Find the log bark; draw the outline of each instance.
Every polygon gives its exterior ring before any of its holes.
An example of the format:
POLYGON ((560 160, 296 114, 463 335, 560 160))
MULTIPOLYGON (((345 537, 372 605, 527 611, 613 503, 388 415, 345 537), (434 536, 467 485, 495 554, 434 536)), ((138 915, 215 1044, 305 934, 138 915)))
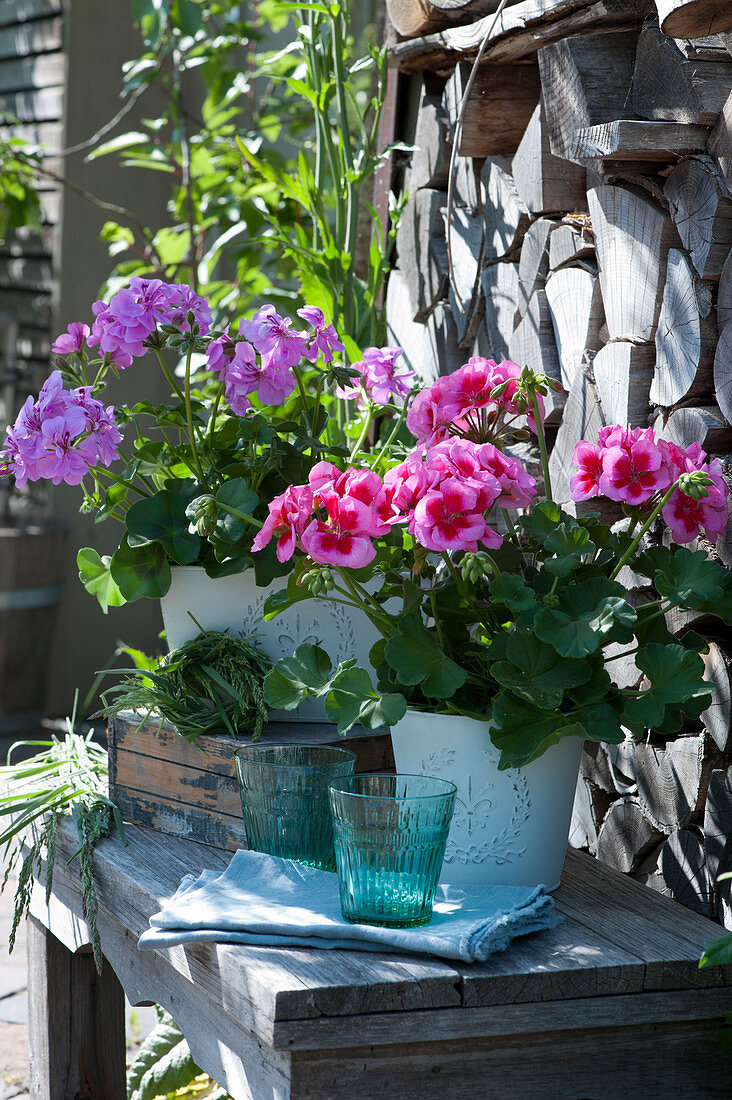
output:
POLYGON ((452 145, 451 134, 447 117, 440 97, 424 93, 417 116, 410 175, 410 192, 426 187, 447 191, 449 166, 452 145))
POLYGON ((732 870, 732 769, 719 769, 712 772, 710 779, 704 818, 704 831, 708 872, 712 884, 716 891, 722 884, 717 882, 717 876, 732 870))
POLYGON ((465 353, 459 348, 457 328, 449 303, 446 301, 438 303, 425 324, 425 360, 423 370, 424 377, 433 379, 440 375, 450 374, 465 362, 465 353))
POLYGON ((560 225, 552 232, 549 242, 549 262, 550 270, 554 271, 566 264, 578 261, 595 259, 595 249, 593 232, 588 218, 571 221, 560 225))
MULTIPOLYGON (((463 156, 482 158, 499 154, 514 154, 539 99, 541 90, 538 67, 534 62, 520 62, 515 64, 493 64, 480 67, 464 111, 458 151, 463 156)), ((446 85, 443 100, 451 131, 455 131, 471 69, 470 63, 460 62, 446 85)))
POLYGON ((392 23, 399 35, 407 38, 432 33, 443 28, 469 22, 497 9, 498 0, 387 0, 386 7, 392 23))
POLYGON ((447 289, 447 267, 442 210, 445 200, 444 192, 424 188, 411 195, 404 210, 396 238, 396 246, 399 262, 409 293, 411 320, 424 321, 447 289))
POLYGON ((523 239, 518 269, 519 283, 519 294, 518 307, 521 314, 523 314, 535 289, 544 288, 549 268, 549 259, 548 244, 550 235, 557 223, 547 218, 541 218, 530 225, 523 239))
POLYGON ((703 278, 719 278, 725 261, 732 246, 732 196, 713 160, 708 157, 691 157, 681 162, 669 175, 664 190, 672 216, 677 226, 682 243, 689 253, 695 269, 703 278))
POLYGON ((655 358, 655 346, 651 344, 633 344, 627 341, 615 341, 606 345, 598 352, 593 361, 593 370, 604 414, 608 423, 643 427, 647 426, 650 409, 649 395, 655 358))
POLYGON ((666 265, 669 248, 679 243, 675 227, 665 212, 648 199, 624 187, 603 185, 593 188, 588 194, 589 208, 595 239, 609 339, 625 339, 640 343, 648 342, 654 337, 666 279, 666 265))
POLYGON ((697 736, 681 737, 667 743, 666 748, 631 740, 607 747, 608 755, 615 769, 637 787, 637 800, 645 816, 657 830, 668 834, 686 824, 694 813, 703 805, 712 757, 708 737, 703 733, 697 736))
POLYGON ((659 858, 658 868, 669 890, 671 896, 686 906, 706 916, 712 916, 712 889, 706 862, 706 855, 703 835, 699 827, 689 827, 674 832, 662 848, 659 858))
MULTIPOLYGON (((532 296, 524 316, 517 325, 509 343, 509 355, 511 360, 521 365, 529 364, 534 369, 547 375, 557 381, 561 381, 560 365, 554 336, 550 311, 545 292, 537 289, 532 296)), ((559 423, 566 398, 566 394, 550 391, 545 398, 546 420, 548 426, 559 423)))
POLYGON ((513 178, 496 159, 491 158, 485 161, 481 174, 481 179, 485 204, 484 208, 485 230, 485 257, 488 262, 511 255, 519 248, 530 223, 530 215, 517 190, 513 178))
POLYGON ((403 360, 419 377, 427 380, 424 370, 425 350, 425 325, 413 320, 409 291, 402 271, 394 267, 389 275, 385 303, 385 317, 387 340, 390 346, 401 347, 404 353, 403 360))
POLYGON ((621 119, 575 130, 571 151, 572 159, 580 163, 601 160, 653 162, 663 164, 676 161, 681 157, 705 151, 708 132, 707 127, 689 123, 654 121, 644 121, 621 119))
POLYGON ((452 213, 451 245, 453 261, 454 283, 449 285, 449 300, 457 330, 459 345, 464 348, 472 347, 483 313, 483 299, 480 287, 480 272, 483 264, 484 246, 484 230, 482 214, 474 214, 463 208, 455 207, 452 213))
POLYGON ((581 267, 566 267, 550 275, 546 283, 546 291, 560 364, 561 381, 565 389, 570 390, 581 367, 582 361, 589 344, 595 344, 597 340, 597 331, 592 332, 593 317, 598 318, 594 309, 596 276, 581 267))
POLYGON ((713 158, 728 188, 732 189, 732 92, 726 100, 718 119, 708 138, 708 152, 713 158))
POLYGON ((650 14, 653 0, 525 0, 506 8, 493 26, 494 16, 489 15, 467 26, 452 28, 423 37, 397 43, 388 48, 394 65, 408 72, 450 73, 458 61, 473 60, 487 34, 490 42, 483 56, 486 63, 511 61, 536 54, 538 42, 544 45, 574 35, 612 32, 617 33, 637 26, 645 15, 650 14))
POLYGON ((721 411, 728 423, 732 424, 732 324, 727 324, 720 336, 715 354, 714 365, 714 386, 716 399, 721 411))
POLYGON ((717 320, 720 332, 732 321, 732 249, 727 258, 722 269, 719 284, 717 300, 717 320))
POLYGON ((567 397, 558 431, 550 457, 549 466, 552 485, 552 499, 578 514, 588 511, 596 511, 609 518, 618 519, 621 514, 619 507, 603 498, 596 498, 586 503, 593 507, 584 509, 582 501, 572 505, 570 479, 577 471, 571 460, 576 444, 583 439, 593 443, 597 442, 599 430, 604 425, 605 421, 595 385, 583 370, 578 375, 567 397))
POLYGON ((580 768, 580 774, 588 780, 592 786, 597 788, 610 797, 607 804, 614 799, 618 792, 614 779, 614 769, 608 757, 605 745, 598 742, 586 741, 583 747, 580 768))
POLYGON ((732 63, 729 56, 713 61, 688 58, 673 39, 661 33, 654 21, 643 26, 638 42, 632 88, 632 104, 637 114, 643 118, 713 126, 716 122, 732 87, 732 63))
POLYGON ((481 284, 485 302, 485 316, 476 342, 477 354, 500 361, 509 357, 509 344, 514 331, 519 300, 519 265, 515 263, 501 262, 486 266, 482 271, 481 284))
POLYGON ((560 157, 554 156, 550 148, 549 135, 541 103, 539 103, 533 113, 513 159, 512 170, 517 190, 529 212, 535 215, 578 210, 583 211, 587 208, 585 173, 582 168, 560 157))
POLYGON ((708 643, 709 652, 702 655, 705 667, 705 678, 714 685, 714 692, 710 706, 702 713, 701 718, 709 734, 719 749, 724 752, 732 748, 732 652, 729 647, 710 639, 708 643))
POLYGON ((715 406, 687 406, 675 410, 665 416, 661 414, 657 418, 654 426, 657 434, 684 449, 698 441, 706 452, 725 452, 732 449, 732 429, 715 406))
POLYGON ((725 2, 718 0, 655 0, 661 31, 672 38, 698 38, 732 30, 732 8, 725 2))
POLYGON ((538 56, 543 92, 542 100, 550 139, 550 148, 554 154, 569 160, 576 160, 572 150, 576 130, 612 121, 627 114, 627 97, 632 77, 636 43, 636 32, 622 32, 609 35, 601 34, 569 38, 540 49, 538 56))
POLYGON ((712 371, 717 335, 717 329, 710 286, 699 279, 687 255, 679 250, 671 249, 668 254, 666 282, 655 340, 656 363, 650 397, 653 404, 669 407, 685 400, 696 400, 711 396, 713 384, 712 371))
POLYGON ((615 801, 610 807, 599 831, 597 846, 597 859, 623 873, 632 873, 661 842, 662 836, 645 817, 638 802, 633 797, 622 797, 615 801))

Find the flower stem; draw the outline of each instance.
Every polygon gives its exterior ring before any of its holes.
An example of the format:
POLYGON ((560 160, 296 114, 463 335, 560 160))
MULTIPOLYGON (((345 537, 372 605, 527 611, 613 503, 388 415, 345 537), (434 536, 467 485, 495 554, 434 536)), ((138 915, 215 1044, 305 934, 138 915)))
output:
POLYGON ((226 503, 217 500, 216 502, 219 507, 225 511, 247 522, 252 524, 261 529, 264 525, 263 522, 250 515, 239 510, 226 503))
POLYGON ((372 619, 383 633, 386 625, 386 635, 391 636, 394 632, 391 621, 385 614, 379 605, 361 585, 350 577, 345 567, 335 566, 336 570, 359 607, 372 619))
POLYGON ((379 464, 382 458, 389 448, 396 437, 405 419, 409 405, 411 393, 405 401, 402 409, 387 439, 368 468, 374 470, 379 464))
POLYGON ((374 408, 373 403, 369 402, 368 407, 367 414, 365 418, 363 427, 358 439, 351 452, 350 461, 359 453, 373 421, 373 414, 374 408))
POLYGON ((185 400, 186 416, 188 427, 189 439, 192 451, 195 466, 200 483, 204 488, 209 488, 203 470, 198 452, 193 422, 191 399, 191 365, 193 346, 189 346, 186 359, 185 378, 185 400))
POLYGON ((545 496, 547 500, 553 500, 547 448, 543 422, 541 417, 537 394, 532 389, 531 394, 531 402, 535 420, 537 439, 539 445, 544 482, 545 496))
POLYGON ((99 475, 104 475, 108 477, 114 482, 133 490, 142 497, 150 496, 150 493, 145 492, 129 481, 125 480, 105 467, 96 466, 91 468, 94 477, 98 479, 99 475))
POLYGON ((615 580, 622 568, 633 554, 643 537, 649 529, 665 505, 678 487, 679 482, 677 479, 665 493, 639 531, 611 574, 610 579, 615 580))
POLYGON ((185 400, 183 392, 178 385, 168 368, 161 351, 159 348, 155 348, 155 352, 163 372, 172 389, 179 398, 182 403, 185 400))

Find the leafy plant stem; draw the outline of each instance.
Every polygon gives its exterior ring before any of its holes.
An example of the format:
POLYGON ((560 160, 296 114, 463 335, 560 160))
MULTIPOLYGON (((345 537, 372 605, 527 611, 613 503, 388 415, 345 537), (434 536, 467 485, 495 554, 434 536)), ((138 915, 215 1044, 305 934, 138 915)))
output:
POLYGON ((186 416, 188 427, 189 439, 193 455, 194 463, 200 484, 209 490, 209 487, 203 470, 198 452, 193 422, 191 399, 191 366, 193 346, 189 346, 186 358, 185 379, 185 400, 186 416))
POLYGON ((369 402, 367 412, 361 432, 351 452, 351 459, 358 454, 367 436, 373 420, 374 407, 372 402, 369 402))
POLYGON ((159 348, 155 348, 155 352, 164 375, 174 392, 181 402, 185 402, 184 394, 168 368, 161 351, 159 348))
POLYGON ((386 625, 388 636, 394 632, 392 622, 383 612, 379 605, 362 586, 348 575, 347 569, 340 567, 334 567, 358 606, 374 621, 379 620, 384 628, 386 625))
POLYGON ((534 414, 537 438, 540 452, 546 499, 553 500, 547 448, 543 422, 540 411, 538 399, 536 392, 532 389, 531 394, 531 403, 534 414))
POLYGON ((387 439, 368 468, 374 470, 380 463, 385 454, 388 453, 390 447, 397 435, 406 417, 410 402, 411 394, 406 399, 399 416, 395 422, 387 439))
POLYGON ((252 524, 261 529, 264 525, 263 522, 257 519, 251 515, 243 512, 222 501, 217 501, 218 507, 244 521, 252 524))
POLYGON ((611 581, 616 579, 622 568, 631 557, 637 548, 643 537, 650 528, 662 509, 676 490, 678 486, 678 479, 666 492, 651 513, 616 566, 610 576, 611 581))

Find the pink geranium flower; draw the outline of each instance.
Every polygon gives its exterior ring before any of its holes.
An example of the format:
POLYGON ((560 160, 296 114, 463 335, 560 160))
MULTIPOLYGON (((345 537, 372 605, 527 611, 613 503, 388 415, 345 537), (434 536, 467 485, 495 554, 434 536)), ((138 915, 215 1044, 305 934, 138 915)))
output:
POLYGON ((576 445, 572 459, 573 463, 579 467, 579 472, 570 479, 570 486, 573 500, 577 501, 589 499, 596 496, 600 493, 600 481, 603 471, 603 448, 599 445, 593 445, 584 441, 582 441, 576 445))
POLYGON ((635 442, 630 443, 628 447, 612 446, 603 451, 603 471, 599 482, 600 492, 610 499, 636 505, 645 503, 659 491, 667 488, 672 483, 672 477, 664 458, 663 449, 649 439, 640 438, 635 442))
POLYGON ((268 545, 272 537, 277 536, 276 555, 280 562, 290 560, 295 550, 297 538, 302 535, 312 515, 313 503, 313 494, 308 486, 290 486, 283 494, 275 498, 269 505, 269 514, 262 528, 253 541, 252 549, 255 553, 268 545))
POLYGON ((376 549, 368 534, 373 522, 372 508, 353 497, 340 495, 333 490, 324 492, 322 501, 327 519, 314 519, 302 535, 301 544, 306 553, 317 563, 360 568, 370 563, 376 555, 376 549))
POLYGON ((418 503, 414 511, 413 532, 418 542, 427 549, 439 552, 462 550, 476 552, 480 541, 490 546, 499 546, 502 541, 500 536, 487 527, 483 513, 477 510, 479 493, 456 477, 445 479, 437 489, 428 490, 418 503))
POLYGON ((364 350, 363 360, 353 364, 353 369, 359 372, 360 378, 354 379, 352 386, 337 389, 338 396, 348 399, 355 399, 360 408, 368 402, 380 406, 386 406, 393 397, 403 402, 409 395, 415 375, 411 369, 404 368, 401 373, 397 372, 396 360, 403 355, 402 349, 397 347, 369 347, 364 350))

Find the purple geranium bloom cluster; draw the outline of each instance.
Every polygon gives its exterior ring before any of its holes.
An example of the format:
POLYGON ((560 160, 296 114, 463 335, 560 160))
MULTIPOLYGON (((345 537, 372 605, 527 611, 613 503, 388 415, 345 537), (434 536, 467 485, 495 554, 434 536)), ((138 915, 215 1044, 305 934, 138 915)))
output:
POLYGON ((396 361, 403 353, 402 349, 397 347, 369 347, 364 350, 362 361, 353 364, 353 369, 359 372, 361 378, 356 378, 353 385, 337 391, 338 396, 347 399, 355 399, 359 408, 363 408, 367 403, 384 406, 394 397, 404 401, 408 397, 415 376, 413 370, 407 369, 398 374, 396 361))
POLYGON ((326 324, 323 312, 316 307, 305 306, 297 313, 313 327, 312 336, 294 329, 292 321, 279 315, 272 304, 268 304, 259 309, 252 319, 242 323, 242 336, 230 334, 228 326, 219 338, 211 342, 207 350, 207 369, 219 376, 225 387, 225 396, 232 410, 242 417, 251 406, 250 396, 255 393, 262 404, 275 406, 284 403, 296 385, 292 370, 304 360, 312 362, 322 353, 324 361, 331 362, 334 351, 342 351, 343 347, 332 325, 326 324))
POLYGON ((99 464, 109 466, 118 456, 118 448, 122 437, 115 423, 113 407, 106 407, 91 395, 91 386, 68 391, 64 389, 60 371, 54 371, 44 384, 36 401, 29 397, 20 412, 14 425, 8 428, 6 449, 0 454, 0 472, 13 474, 19 487, 28 481, 49 480, 54 484, 65 482, 70 485, 79 484, 92 466, 99 464))
POLYGON ((188 313, 192 312, 201 335, 206 335, 211 330, 212 314, 208 303, 184 284, 168 284, 156 279, 133 277, 128 286, 117 292, 108 304, 98 300, 92 307, 95 317, 87 342, 89 346, 99 345, 101 353, 118 369, 129 367, 135 358, 142 356, 145 352, 144 342, 154 333, 158 325, 166 324, 175 326, 181 332, 189 331, 188 313))

